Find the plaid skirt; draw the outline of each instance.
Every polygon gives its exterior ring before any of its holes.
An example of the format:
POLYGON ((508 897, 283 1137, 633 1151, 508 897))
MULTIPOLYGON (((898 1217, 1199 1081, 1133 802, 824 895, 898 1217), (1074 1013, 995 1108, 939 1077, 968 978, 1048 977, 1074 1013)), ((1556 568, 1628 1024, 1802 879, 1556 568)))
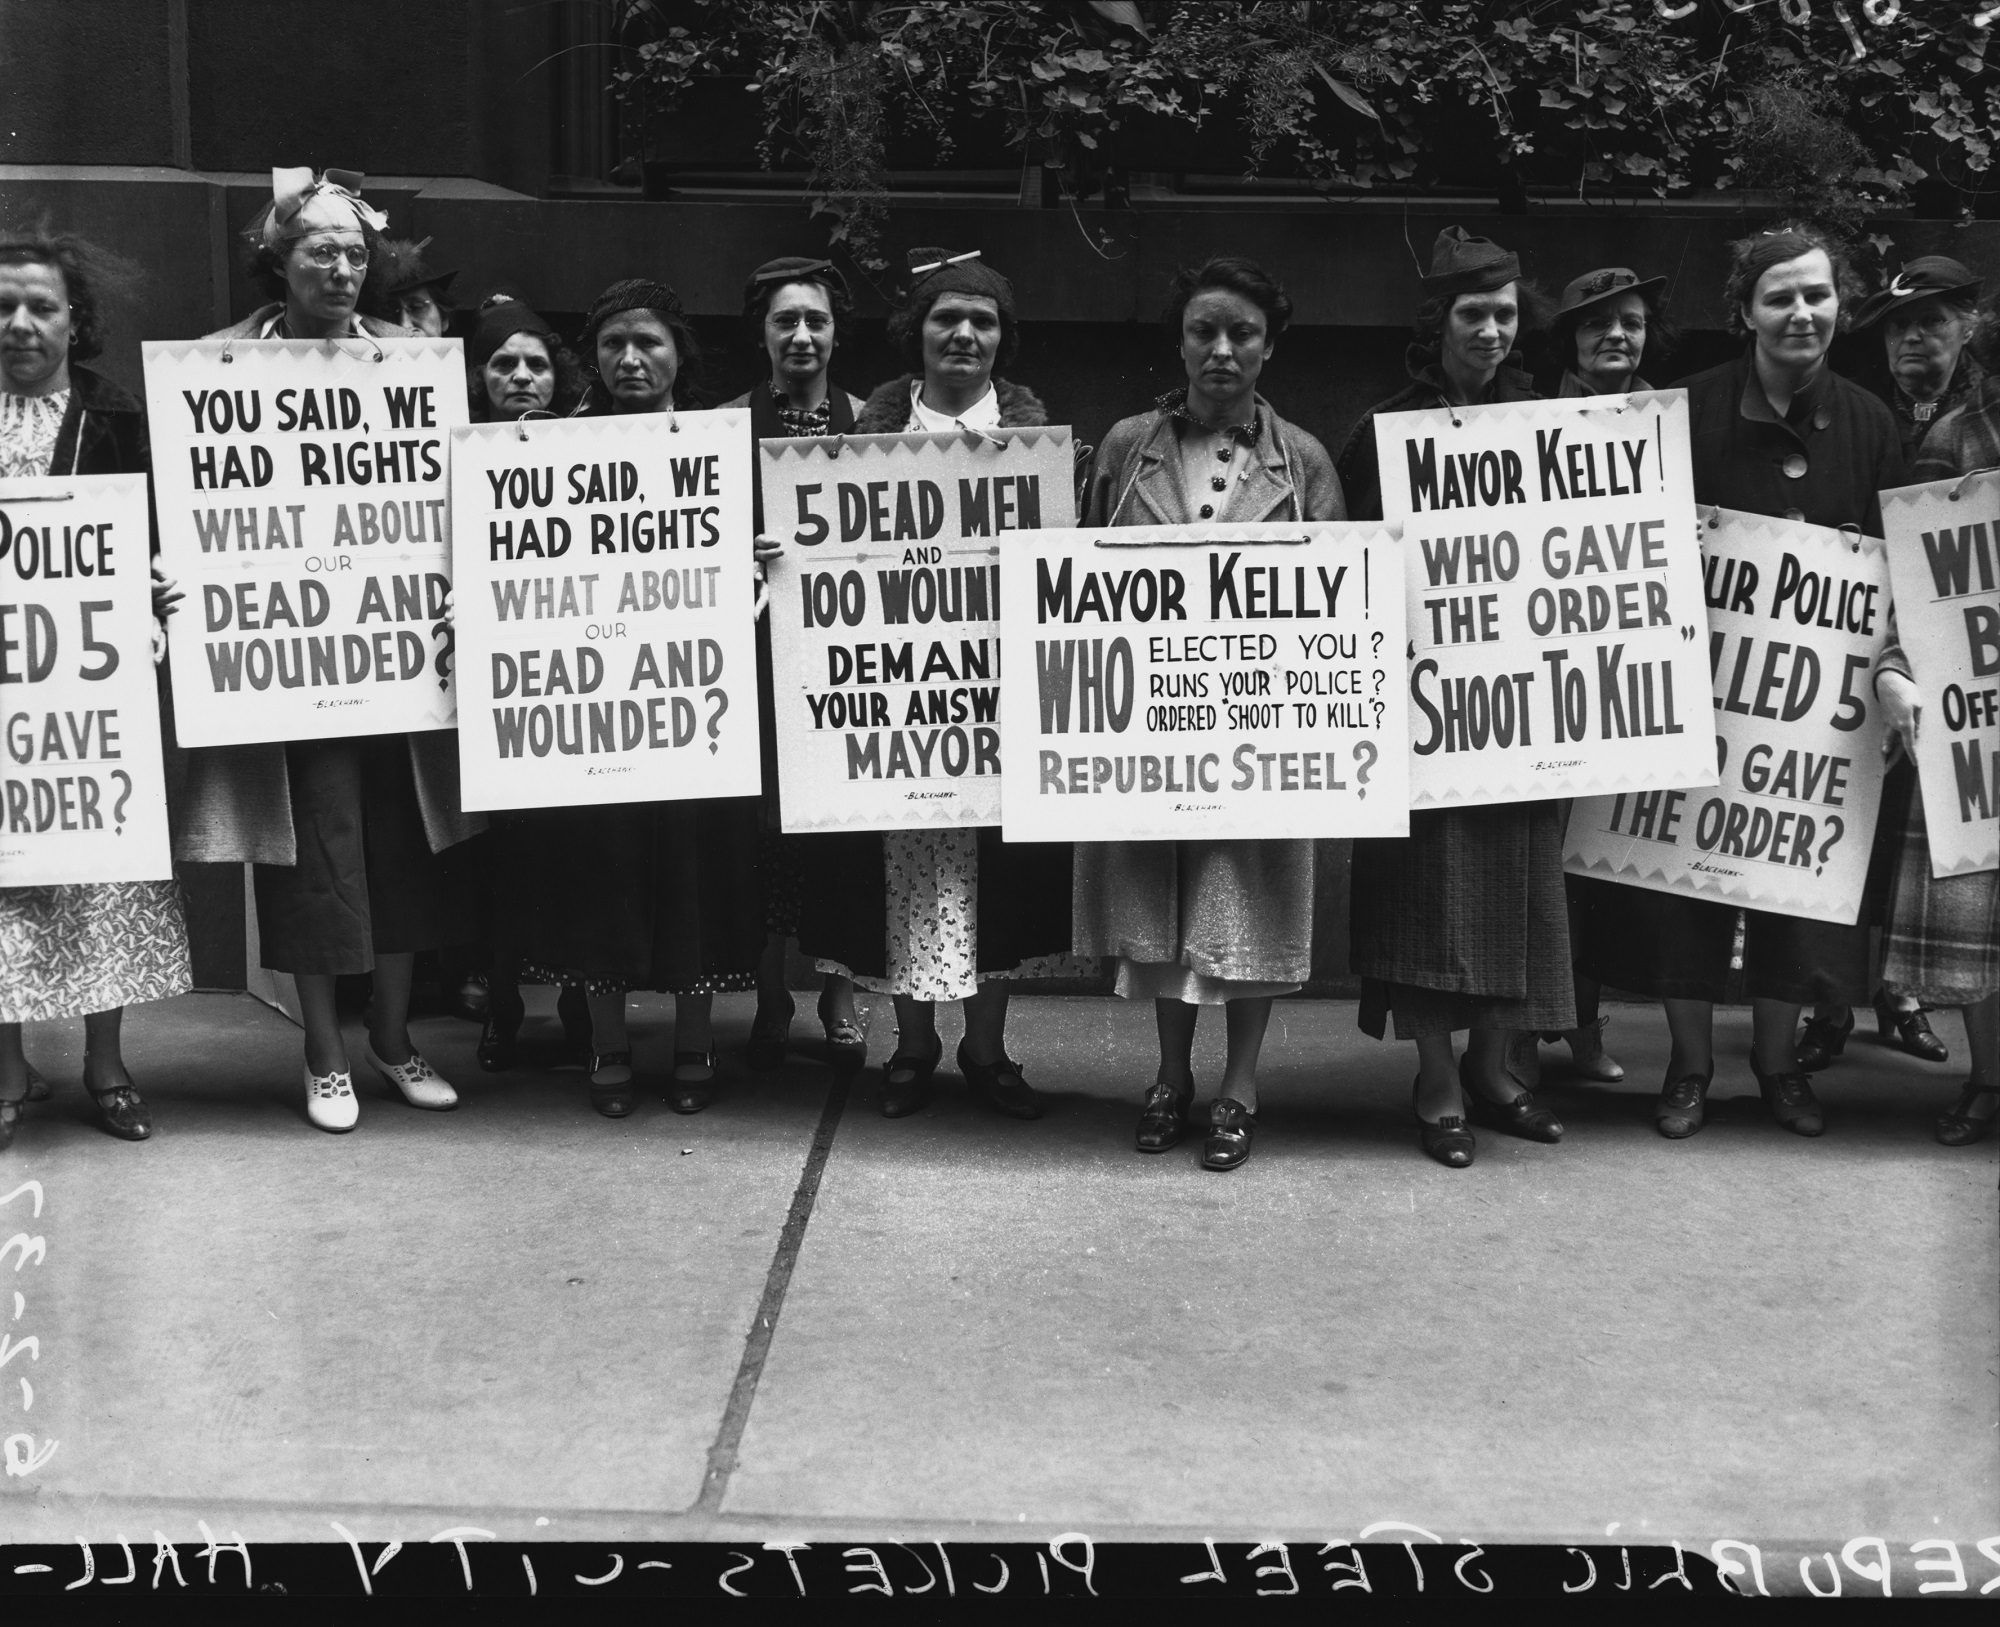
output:
POLYGON ((1884 939, 1883 982, 1897 991, 1934 1006, 1968 1005, 2000 991, 2000 871, 1986 871, 1942 878, 1933 876, 1921 795, 1913 796, 1904 822, 1901 847, 1891 884, 1888 927, 1884 939))

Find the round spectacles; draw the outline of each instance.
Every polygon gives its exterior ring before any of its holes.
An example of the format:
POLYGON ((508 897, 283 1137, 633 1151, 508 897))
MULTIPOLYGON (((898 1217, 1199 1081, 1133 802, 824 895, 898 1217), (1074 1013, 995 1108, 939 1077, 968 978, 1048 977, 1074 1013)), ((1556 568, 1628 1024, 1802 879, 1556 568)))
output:
POLYGON ((323 270, 331 269, 335 264, 343 260, 351 269, 359 271, 367 269, 369 257, 367 247, 360 245, 340 245, 329 243, 319 243, 306 251, 306 258, 314 266, 323 270))

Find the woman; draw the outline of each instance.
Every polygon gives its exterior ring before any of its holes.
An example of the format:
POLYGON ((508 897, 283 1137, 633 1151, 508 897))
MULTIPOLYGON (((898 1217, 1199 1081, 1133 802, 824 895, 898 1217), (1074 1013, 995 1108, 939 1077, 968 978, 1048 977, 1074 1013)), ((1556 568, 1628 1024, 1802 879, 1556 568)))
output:
MULTIPOLYGON (((1116 992, 1154 1002, 1160 1050, 1157 1080, 1146 1093, 1134 1140, 1140 1152, 1164 1152, 1185 1137, 1194 1090, 1190 1056, 1201 1007, 1224 1006, 1228 1054, 1201 1160, 1211 1170, 1231 1170, 1247 1160, 1256 1119, 1258 1058, 1275 996, 1296 991, 1310 973, 1314 887, 1314 843, 1308 839, 1082 843, 1075 854, 1074 947, 1079 955, 1116 957, 1116 992)), ((1279 417, 1257 387, 1292 312, 1289 296, 1262 268, 1247 259, 1224 257, 1175 276, 1165 317, 1186 371, 1187 386, 1112 428, 1099 452, 1086 495, 1084 526, 1341 520, 1347 513, 1332 462, 1318 440, 1279 417)))
MULTIPOLYGON (((1742 356, 1687 380, 1694 491, 1697 502, 1880 536, 1879 490, 1906 483, 1894 422, 1880 401, 1825 366, 1851 276, 1840 253, 1815 228, 1788 226, 1735 242, 1725 294, 1731 327, 1749 341, 1742 356)), ((1667 1076, 1654 1116, 1660 1134, 1678 1140, 1700 1129, 1713 1076, 1712 1018, 1714 1003, 1747 995, 1753 1006, 1752 1073, 1776 1122, 1804 1137, 1823 1134, 1824 1118, 1794 1046, 1798 1016, 1808 1001, 1849 1004, 1867 995, 1868 926, 1845 927, 1643 889, 1613 885, 1594 890, 1578 962, 1599 981, 1662 999, 1672 1040, 1667 1076), (1740 919, 1741 985, 1730 970, 1740 919)))
POLYGON ((362 298, 364 312, 423 337, 443 337, 449 331, 454 313, 447 302, 449 286, 457 274, 452 270, 432 270, 424 255, 431 241, 381 238, 375 243, 362 298))
MULTIPOLYGON (((137 1142, 151 1135, 151 1117, 122 1056, 121 1025, 125 1005, 185 993, 191 985, 187 938, 178 883, 161 881, 0 888, 0 1149, 12 1143, 24 1101, 47 1099, 50 1087, 25 1060, 21 1023, 84 1015, 83 1081, 101 1126, 112 1135, 137 1142)), ((101 300, 133 274, 131 269, 80 237, 36 231, 0 239, 0 479, 142 473, 148 468, 144 412, 125 391, 83 364, 101 352, 101 300)), ((177 598, 154 569, 156 619, 177 598)), ((154 660, 165 651, 156 620, 154 660)))
MULTIPOLYGON (((1926 1003, 1961 1007, 1971 1055, 1971 1073, 1955 1105, 1936 1119, 1935 1134, 1940 1143, 1953 1146, 1975 1143, 1991 1132, 2000 1103, 2000 871, 1990 870, 1942 878, 1933 876, 1920 786, 1909 802, 1891 887, 1882 976, 1886 985, 1926 1003)), ((2000 382, 1985 378, 1966 403, 1939 420, 1924 442, 1910 475, 1913 482, 1944 480, 2000 465, 2000 382)), ((1892 628, 1892 635, 1875 667, 1875 685, 1895 741, 1905 754, 1912 754, 1924 723, 1925 700, 1892 628)))
MULTIPOLYGON (((744 291, 743 320, 770 364, 767 382, 724 404, 750 410, 753 440, 851 434, 862 401, 830 383, 830 359, 842 328, 852 320, 846 279, 828 259, 783 256, 753 271, 744 291)), ((758 971, 758 1002, 748 1050, 749 1066, 763 1072, 782 1063, 794 1004, 785 983, 786 939, 797 933, 804 864, 831 858, 824 845, 780 831, 775 706, 768 621, 760 616, 757 627, 763 797, 762 871, 768 936, 758 971)), ((851 980, 829 972, 823 976, 818 1011, 831 1064, 849 1072, 865 1061, 866 1033, 856 1013, 851 980)), ((756 534, 763 535, 761 463, 757 465, 756 534)))
MULTIPOLYGON (((541 811, 536 822, 544 844, 543 860, 517 879, 510 930, 522 947, 525 976, 538 981, 584 983, 592 1032, 589 1096, 604 1117, 627 1117, 638 1104, 624 1007, 628 989, 659 989, 675 994, 675 1038, 668 1102, 677 1113, 698 1113, 713 1099, 716 1068, 712 1032, 712 994, 752 987, 765 936, 757 877, 757 803, 755 798, 604 805, 541 811)), ((605 288, 587 314, 582 343, 592 369, 585 396, 574 416, 666 412, 692 406, 701 350, 675 291, 660 282, 629 278, 605 288)))
MULTIPOLYGON (((1465 1108, 1509 1133, 1547 1142, 1560 1141, 1564 1127, 1506 1068, 1512 1037, 1533 1030, 1569 1031, 1576 1027, 1561 855, 1561 816, 1556 802, 1537 802, 1415 812, 1407 839, 1356 842, 1351 913, 1351 965, 1364 981, 1360 1026, 1380 1039, 1392 1012, 1396 1037, 1416 1041, 1419 1063, 1413 1103, 1424 1151, 1449 1168, 1470 1166, 1476 1151, 1465 1108), (1454 1063, 1453 1032, 1470 1030, 1464 1059, 1454 1063)), ((1516 338, 1539 317, 1544 298, 1523 281, 1515 254, 1453 227, 1438 235, 1407 362, 1413 383, 1363 418, 1343 451, 1338 469, 1357 518, 1381 518, 1375 455, 1375 414, 1415 408, 1537 399, 1529 379, 1509 364, 1516 338)))
MULTIPOLYGON (((471 417, 478 422, 510 422, 533 416, 565 416, 575 407, 584 389, 580 366, 549 324, 523 301, 502 296, 483 302, 467 350, 467 380, 471 417)), ((482 1032, 475 1052, 479 1065, 488 1072, 504 1071, 514 1065, 525 1008, 519 992, 520 954, 508 928, 513 919, 505 898, 523 874, 541 862, 547 846, 536 836, 534 814, 511 811, 492 815, 486 866, 473 866, 486 902, 489 961, 482 1032)), ((588 1056, 589 1030, 582 986, 565 983, 557 1000, 565 1037, 564 1054, 580 1062, 588 1056)))
MULTIPOLYGON (((957 1064, 972 1093, 995 1112, 1019 1119, 1039 1118, 1043 1105, 1004 1046, 1009 980, 1069 972, 1071 851, 1067 844, 1004 844, 996 827, 915 830, 823 839, 831 860, 814 862, 804 879, 799 941, 821 970, 894 997, 899 1041, 883 1072, 881 1112, 894 1119, 920 1110, 943 1054, 934 1019, 937 1000, 962 1000, 966 1021, 957 1064)), ((912 370, 875 389, 855 419, 856 433, 943 432, 1045 424, 1049 414, 1032 392, 999 376, 1019 345, 1011 283, 977 256, 922 248, 911 252, 912 285, 888 332, 912 370)), ((759 552, 766 558, 783 547, 780 538, 759 537, 759 552)))
MULTIPOLYGON (((359 1112, 334 996, 337 976, 371 971, 373 982, 365 1060, 413 1106, 437 1111, 456 1107, 457 1093, 410 1044, 408 1018, 415 954, 471 938, 470 904, 441 853, 484 828, 485 819, 460 808, 456 731, 434 731, 206 748, 190 751, 178 858, 199 862, 251 862, 263 966, 294 976, 304 1024, 304 1077, 309 1121, 324 1131, 352 1130, 359 1112)), ((358 197, 359 175, 299 169, 273 171, 274 198, 249 229, 251 275, 273 299, 216 338, 317 340, 403 334, 355 310, 381 216, 358 197)))

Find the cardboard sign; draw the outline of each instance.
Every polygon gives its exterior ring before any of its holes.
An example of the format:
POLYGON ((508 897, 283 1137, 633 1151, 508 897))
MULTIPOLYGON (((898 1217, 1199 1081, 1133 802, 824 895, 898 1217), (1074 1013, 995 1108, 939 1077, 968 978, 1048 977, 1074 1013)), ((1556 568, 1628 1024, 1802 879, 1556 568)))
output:
POLYGON ((1881 495, 1899 639, 1923 698, 1915 754, 1934 875, 1942 877, 2000 868, 2000 473, 1989 471, 1960 479, 1892 490, 1881 495))
POLYGON ((1073 455, 1067 426, 993 431, 767 440, 761 443, 766 527, 789 545, 770 570, 771 628, 782 828, 788 832, 999 825, 1002 752, 1000 613, 1002 582, 1026 554, 1008 534, 1074 525, 1073 455))
POLYGON ((151 645, 150 544, 145 475, 0 481, 0 887, 170 879, 171 875, 159 712, 151 645))
POLYGON ((1009 841, 1407 836, 1407 700, 1396 655, 1405 628, 1401 563, 1394 529, 1382 524, 1291 523, 1050 530, 1035 534, 1002 584, 1003 638, 1010 655, 1003 684, 1004 832, 1009 841))
POLYGON ((452 437, 453 552, 460 673, 460 763, 464 806, 483 810, 757 795, 760 786, 749 413, 738 411, 640 414, 462 427, 452 437))
POLYGON ((170 640, 177 734, 191 746, 330 737, 449 727, 454 719, 449 628, 437 626, 449 586, 447 469, 450 431, 468 420, 463 355, 458 340, 349 337, 321 342, 224 340, 142 345, 161 547, 165 567, 187 592, 170 640))
POLYGON ((1886 634, 1889 594, 1883 543, 1827 528, 1717 509, 1703 525, 1717 775, 1703 777, 1715 790, 1677 789, 1578 800, 1571 813, 1565 853, 1567 870, 1660 890, 1706 897, 1782 914, 1852 925, 1859 916, 1877 819, 1883 767, 1881 722, 1868 673, 1886 634))
POLYGON ((1413 808, 1458 806, 1714 783, 1701 697, 1707 689, 1685 391, 1384 413, 1375 422, 1385 517, 1401 524, 1406 569, 1413 808))

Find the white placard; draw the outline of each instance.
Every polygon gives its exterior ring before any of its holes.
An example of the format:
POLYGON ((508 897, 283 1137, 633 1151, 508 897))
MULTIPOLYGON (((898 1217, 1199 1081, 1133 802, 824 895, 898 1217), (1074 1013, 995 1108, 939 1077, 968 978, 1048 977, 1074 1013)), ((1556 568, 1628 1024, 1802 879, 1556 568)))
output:
POLYGON ((460 694, 460 764, 464 806, 480 810, 753 796, 760 787, 755 649, 749 413, 736 411, 637 414, 461 427, 452 434, 453 549, 460 694))
POLYGON ((0 481, 0 887, 170 879, 171 874, 156 676, 151 656, 150 546, 146 476, 127 474, 0 481))
POLYGON ((1888 491, 1881 495, 1899 637, 1923 700, 1915 756, 1934 875, 1945 876, 2000 869, 2000 472, 1888 491))
POLYGON ((437 626, 449 582, 448 439, 468 417, 462 348, 457 340, 356 336, 324 341, 220 340, 142 345, 162 557, 187 594, 170 641, 178 738, 191 746, 343 736, 450 727, 455 717, 447 630, 437 626))
POLYGON ((1684 391, 1383 413, 1375 422, 1385 516, 1401 525, 1406 568, 1413 808, 1459 806, 1715 783, 1701 698, 1706 692, 1701 588, 1684 391))
POLYGON ((1009 658, 1003 682, 1004 828, 1008 841, 1405 836, 1408 832, 1407 696, 1398 655, 1404 627, 1402 567, 1395 530, 1379 523, 1294 522, 1050 530, 1030 536, 1002 583, 1003 635, 1009 658))
POLYGON ((787 832, 999 825, 1002 757, 1000 593, 1019 551, 1009 534, 1074 524, 1073 452, 1068 427, 762 441, 765 526, 789 544, 770 572, 772 647, 782 826, 787 832))
POLYGON ((1715 509, 1703 531, 1719 784, 1712 790, 1661 790, 1579 800, 1571 811, 1565 865, 1570 872, 1830 922, 1853 925, 1860 913, 1877 819, 1883 770, 1881 723, 1868 672, 1884 640, 1888 614, 1888 577, 1883 544, 1829 528, 1715 509))

